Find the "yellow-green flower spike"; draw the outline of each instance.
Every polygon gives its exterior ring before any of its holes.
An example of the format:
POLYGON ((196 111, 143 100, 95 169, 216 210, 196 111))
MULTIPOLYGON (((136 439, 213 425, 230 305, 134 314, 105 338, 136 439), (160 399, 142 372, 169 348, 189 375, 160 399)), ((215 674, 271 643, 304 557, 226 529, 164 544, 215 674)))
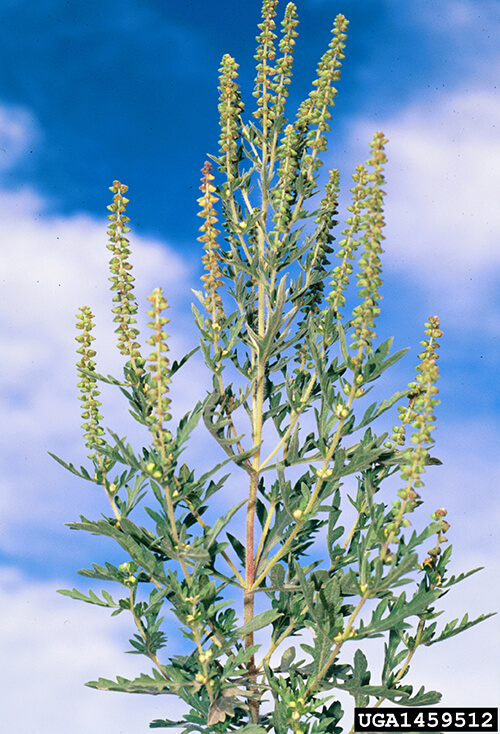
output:
POLYGON ((220 70, 219 105, 221 135, 219 141, 220 156, 219 161, 225 172, 229 185, 238 175, 238 150, 241 125, 241 115, 244 108, 238 86, 235 81, 238 76, 238 65, 232 57, 226 54, 223 58, 220 70))
POLYGON ((318 226, 315 233, 315 244, 312 251, 312 272, 317 280, 311 288, 312 297, 310 303, 314 313, 318 313, 323 299, 324 281, 327 274, 327 268, 329 261, 328 255, 334 251, 331 245, 335 238, 332 233, 332 229, 338 224, 336 217, 338 213, 339 179, 339 172, 335 169, 331 169, 328 182, 325 186, 325 195, 321 202, 315 222, 318 226))
POLYGON ((273 119, 272 102, 274 98, 272 76, 277 72, 270 64, 275 58, 276 54, 274 41, 277 37, 274 31, 276 27, 274 19, 278 0, 264 0, 262 8, 262 22, 258 26, 261 32, 257 37, 258 46, 255 58, 257 62, 257 75, 255 79, 255 90, 253 94, 257 99, 257 109, 253 114, 255 118, 262 120, 263 130, 267 131, 269 121, 273 119))
POLYGON ((293 57, 295 42, 295 38, 299 35, 295 29, 298 24, 296 7, 293 3, 289 3, 286 8, 284 18, 282 22, 282 37, 279 44, 279 49, 282 55, 276 62, 275 73, 275 80, 273 84, 273 89, 276 95, 274 100, 273 117, 276 118, 284 114, 286 101, 289 94, 288 87, 291 82, 293 63, 293 57))
POLYGON ((126 236, 130 229, 127 225, 130 220, 125 214, 126 207, 130 200, 123 196, 128 191, 128 187, 115 180, 110 190, 114 193, 113 203, 107 207, 113 213, 107 217, 111 222, 108 226, 109 243, 107 247, 112 253, 110 264, 111 277, 109 279, 112 283, 111 290, 116 292, 112 301, 118 304, 111 310, 115 314, 114 321, 118 326, 115 332, 118 336, 118 348, 121 354, 128 357, 132 367, 137 373, 142 374, 144 361, 140 354, 140 346, 136 340, 139 331, 132 325, 136 324, 137 305, 134 300, 133 288, 134 278, 131 274, 132 266, 128 260, 130 253, 130 243, 126 236))
POLYGON ((364 211, 367 206, 366 199, 369 194, 367 178, 368 174, 364 165, 356 166, 356 171, 352 176, 355 186, 350 189, 352 196, 352 204, 347 207, 351 215, 346 221, 347 227, 341 232, 344 237, 339 243, 339 250, 335 255, 341 259, 341 264, 333 269, 331 282, 331 291, 327 299, 328 303, 334 314, 339 319, 343 319, 341 308, 346 304, 345 292, 349 284, 349 280, 353 270, 352 262, 356 251, 359 246, 358 235, 366 226, 364 219, 364 211))
POLYGON ((217 237, 221 232, 214 227, 218 220, 213 204, 219 200, 214 194, 216 187, 212 184, 214 178, 211 163, 206 161, 202 170, 203 175, 200 189, 203 195, 197 200, 201 208, 198 216, 203 217, 205 223, 198 229, 203 234, 196 239, 204 244, 205 254, 202 259, 205 268, 208 272, 200 278, 204 285, 205 294, 204 305, 211 317, 211 328, 215 330, 224 313, 221 298, 217 289, 224 283, 221 279, 222 274, 219 263, 220 259, 219 253, 220 247, 217 241, 217 237))
POLYGON ((106 442, 101 437, 104 432, 99 423, 103 416, 99 412, 100 403, 98 399, 100 392, 97 388, 96 378, 90 373, 94 371, 95 363, 94 358, 96 354, 95 350, 90 347, 95 338, 91 333, 94 326, 93 320, 94 316, 89 308, 85 306, 80 308, 77 317, 76 328, 83 332, 75 338, 79 345, 77 352, 80 356, 77 366, 80 379, 77 385, 81 393, 79 399, 82 403, 82 417, 85 422, 82 426, 86 445, 92 452, 88 457, 92 459, 96 456, 95 451, 106 442))
POLYGON ((424 486, 421 478, 429 456, 428 448, 434 443, 431 433, 434 429, 434 409, 441 402, 435 397, 438 393, 437 382, 439 373, 436 362, 438 358, 436 351, 439 347, 437 340, 442 336, 437 317, 430 317, 425 332, 429 339, 420 343, 426 348, 418 357, 421 361, 417 368, 416 382, 408 384, 411 390, 410 403, 407 409, 401 409, 402 430, 398 431, 395 425, 392 438, 395 444, 402 444, 406 426, 410 423, 414 430, 410 440, 415 445, 410 454, 408 462, 401 467, 400 473, 405 485, 397 492, 399 499, 393 503, 393 512, 394 520, 386 529, 386 541, 381 550, 382 559, 386 555, 389 544, 398 535, 400 527, 405 525, 405 515, 413 511, 421 502, 420 496, 416 490, 424 486))
POLYGON ((384 147, 387 141, 381 132, 377 132, 372 143, 372 157, 367 161, 367 165, 372 169, 372 173, 363 174, 364 181, 368 182, 369 192, 366 197, 366 212, 362 226, 364 233, 360 241, 363 245, 363 252, 359 262, 360 271, 357 275, 359 287, 358 296, 363 299, 361 303, 353 309, 354 343, 350 346, 360 353, 371 354, 373 350, 372 344, 376 334, 374 330, 375 321, 381 310, 378 304, 381 298, 379 289, 383 282, 380 276, 382 269, 380 256, 383 252, 381 245, 383 239, 382 230, 385 225, 383 210, 383 198, 385 194, 382 188, 384 184, 383 165, 387 160, 385 154, 384 147))
POLYGON ((442 335, 438 317, 430 317, 426 325, 425 334, 430 338, 420 343, 425 347, 423 352, 419 355, 420 363, 417 367, 417 375, 414 383, 409 386, 415 390, 413 405, 412 426, 415 430, 411 437, 411 441, 415 446, 412 452, 409 464, 402 467, 401 474, 404 479, 412 483, 413 487, 423 487, 421 476, 425 471, 425 465, 429 454, 428 447, 434 443, 431 433, 435 428, 434 424, 435 420, 434 409, 441 402, 435 397, 439 391, 436 385, 439 375, 439 370, 437 364, 439 345, 437 341, 442 335))
POLYGON ((294 185, 296 180, 298 168, 298 136, 297 132, 292 124, 288 124, 285 129, 283 138, 277 152, 277 157, 280 162, 280 166, 278 170, 279 179, 278 184, 273 190, 271 195, 274 214, 273 218, 275 225, 275 237, 280 233, 285 233, 292 217, 291 208, 295 203, 296 194, 294 185))
POLYGON ((324 133, 330 130, 329 123, 331 119, 330 107, 332 107, 338 90, 332 85, 340 79, 340 72, 341 62, 345 57, 344 51, 348 22, 343 15, 337 15, 332 33, 333 37, 328 49, 320 61, 317 71, 317 78, 312 84, 316 88, 300 106, 297 115, 296 128, 307 136, 307 148, 311 151, 303 158, 304 172, 308 180, 312 180, 314 172, 318 170, 322 163, 318 154, 327 150, 326 138, 324 133), (312 126, 316 130, 310 130, 312 126))
POLYGON ((147 399, 152 409, 151 418, 151 429, 155 435, 154 444, 160 451, 164 447, 165 439, 171 436, 164 436, 164 423, 172 418, 169 412, 170 400, 168 396, 170 383, 169 370, 169 361, 166 355, 169 350, 167 343, 168 334, 163 329, 169 321, 163 314, 169 306, 161 288, 156 288, 147 299, 152 305, 152 309, 146 313, 153 319, 147 326, 153 330, 153 334, 146 342, 154 348, 146 361, 147 368, 151 373, 151 381, 147 390, 147 399))

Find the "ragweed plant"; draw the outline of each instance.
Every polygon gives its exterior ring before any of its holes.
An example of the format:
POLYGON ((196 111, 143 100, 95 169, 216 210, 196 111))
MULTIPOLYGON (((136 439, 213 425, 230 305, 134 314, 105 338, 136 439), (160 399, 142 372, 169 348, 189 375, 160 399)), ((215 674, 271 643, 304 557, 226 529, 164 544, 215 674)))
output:
POLYGON ((318 181, 344 52, 348 22, 341 14, 336 18, 330 45, 320 61, 312 91, 291 122, 285 117, 298 19, 294 3, 287 4, 278 45, 275 20, 277 0, 264 0, 258 43, 253 116, 245 119, 235 59, 225 54, 220 71, 220 137, 218 153, 203 165, 199 200, 204 273, 194 317, 205 365, 212 376, 211 389, 176 426, 171 418, 170 384, 191 354, 171 363, 169 356, 165 294, 158 288, 150 295, 148 354, 142 355, 137 326, 124 184, 114 181, 109 228, 113 301, 119 352, 126 358, 123 380, 97 373, 90 308, 81 308, 78 372, 90 469, 60 462, 79 477, 103 487, 112 507, 112 516, 70 523, 70 527, 114 539, 125 557, 118 567, 108 562, 79 572, 85 577, 117 584, 118 593, 63 591, 68 596, 130 615, 137 631, 130 641, 133 652, 147 656, 154 670, 135 679, 100 680, 87 684, 104 690, 173 695, 183 700, 189 711, 182 720, 156 719, 151 727, 181 727, 183 731, 306 734, 347 730, 337 693, 348 692, 359 708, 388 701, 403 705, 424 705, 439 702, 440 694, 406 682, 415 652, 458 634, 485 618, 454 620, 437 630, 435 602, 473 571, 453 576, 447 571, 452 547, 446 546, 447 510, 431 508, 430 523, 422 522, 423 478, 428 466, 441 463, 430 455, 438 391, 438 347, 442 333, 436 316, 427 321, 414 383, 384 400, 366 401, 372 385, 407 352, 392 352, 392 338, 379 342, 376 331, 381 302, 386 144, 383 132, 375 132, 366 163, 356 166, 351 200, 338 243, 334 234, 339 223, 339 172, 332 168, 322 195, 318 181), (138 453, 119 434, 102 430, 98 382, 109 382, 120 390, 151 442, 138 453), (202 474, 180 458, 192 432, 201 420, 219 447, 221 460, 202 474), (163 608, 176 618, 185 642, 182 654, 170 656, 163 608), (364 649, 364 640, 384 638, 382 670, 372 676, 364 649), (373 423, 393 408, 398 418, 391 432, 374 433, 373 423), (227 509, 216 496, 228 487, 241 493, 227 509), (358 288, 349 306, 353 272, 358 288))

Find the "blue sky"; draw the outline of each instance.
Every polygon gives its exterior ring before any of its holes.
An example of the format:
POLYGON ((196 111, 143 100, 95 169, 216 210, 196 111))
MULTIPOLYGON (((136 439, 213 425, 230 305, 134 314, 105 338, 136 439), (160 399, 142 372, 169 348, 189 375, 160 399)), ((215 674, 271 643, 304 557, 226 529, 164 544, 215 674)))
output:
MULTIPOLYGON (((81 687, 86 679, 138 672, 138 661, 122 654, 130 628, 101 611, 55 595, 55 589, 79 583, 75 570, 106 559, 107 546, 70 532, 63 524, 82 514, 94 516, 107 511, 103 499, 67 475, 46 455, 49 450, 76 462, 83 461, 74 373, 74 313, 85 302, 93 308, 99 320, 97 345, 102 372, 119 372, 110 325, 105 222, 113 179, 129 184, 138 297, 142 300, 158 284, 169 294, 173 354, 178 356, 197 341, 190 317, 190 288, 198 287, 200 250, 196 201, 201 167, 208 153, 216 153, 218 135, 217 90, 219 61, 226 51, 238 59, 247 109, 251 109, 256 28, 261 2, 97 2, 5 0, 0 6, 0 208, 2 263, 0 282, 0 408, 3 436, 0 452, 0 647, 12 665, 0 671, 0 684, 8 702, 6 730, 18 733, 64 731, 69 734, 146 731, 149 718, 166 715, 165 701, 101 694, 81 687)), ((487 569, 449 597, 449 615, 498 609, 500 504, 498 499, 500 412, 498 380, 500 317, 500 172, 500 9, 496 0, 298 0, 299 34, 290 104, 293 109, 309 93, 317 62, 328 43, 334 17, 341 11, 351 22, 326 166, 340 168, 345 193, 355 165, 365 159, 373 132, 381 128, 389 139, 383 315, 379 333, 413 349, 388 380, 388 389, 401 389, 412 377, 424 320, 437 313, 442 321, 441 392, 435 453, 445 465, 428 473, 424 508, 448 507, 456 570, 482 565, 487 569)), ((492 652, 491 638, 499 639, 499 623, 495 617, 416 664, 414 675, 445 691, 445 705, 498 705, 498 650, 492 652)), ((177 417, 190 408, 194 384, 207 384, 196 361, 190 374, 181 375, 175 387, 177 417)), ((112 396, 105 396, 106 425, 117 426, 125 415, 112 396)), ((197 448, 200 459, 212 444, 200 433, 197 448)))

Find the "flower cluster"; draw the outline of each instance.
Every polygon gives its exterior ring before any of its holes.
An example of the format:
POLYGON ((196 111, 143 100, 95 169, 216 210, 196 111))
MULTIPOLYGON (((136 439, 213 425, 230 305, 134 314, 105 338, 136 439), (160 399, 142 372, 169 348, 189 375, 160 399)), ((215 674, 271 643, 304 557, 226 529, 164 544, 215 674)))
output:
POLYGON ((217 241, 217 237, 221 232, 214 227, 218 219, 213 205, 219 198, 213 195, 217 188, 212 184, 214 177, 211 164, 207 160, 202 170, 203 175, 200 189, 203 195, 197 200, 201 208, 198 216, 203 217, 205 221, 199 230, 203 234, 197 239, 204 244, 205 253, 202 258, 203 265, 208 272, 200 278, 204 284, 205 295, 204 304, 211 317, 212 329, 216 330, 223 313, 222 301, 218 289, 224 282, 220 279, 222 275, 219 263, 220 259, 219 253, 220 247, 217 241))
POLYGON ((133 325, 136 321, 137 305, 134 300, 133 288, 134 278, 131 273, 132 266, 128 260, 130 253, 130 244, 125 234, 131 231, 127 224, 130 220, 124 213, 129 200, 122 195, 128 191, 128 187, 115 180, 110 190, 114 193, 113 203, 107 207, 113 214, 107 216, 111 222, 108 226, 108 233, 110 241, 107 247, 112 253, 110 264, 111 277, 109 279, 112 283, 111 290, 116 292, 112 300, 118 304, 111 310, 115 314, 114 321, 118 326, 115 331, 118 335, 118 347, 121 354, 129 357, 132 369, 139 373, 143 372, 144 361, 139 352, 140 346, 136 340, 139 332, 133 325))
POLYGON ((352 261, 354 260, 354 254, 359 246, 359 242, 356 237, 363 226, 363 211, 367 205, 365 201, 368 195, 367 180, 367 172, 365 166, 361 164, 356 167, 356 171, 352 176, 355 186, 350 189, 352 196, 352 204, 347 207, 351 215, 346 221, 347 226, 342 232, 344 239, 339 242, 339 249, 335 256, 341 259, 341 264, 333 269, 332 276, 330 283, 332 290, 327 298, 327 302, 337 318, 342 319, 344 315, 339 311, 346 303, 345 292, 349 283, 349 278, 353 271, 352 261))
MULTIPOLYGON (((439 525, 436 533, 437 537, 436 543, 434 547, 428 550, 427 556, 421 565, 421 569, 425 571, 427 576, 428 581, 432 587, 441 585, 443 580, 443 574, 446 570, 442 561, 440 558, 441 554, 441 544, 448 541, 444 534, 449 530, 450 524, 444 519, 447 515, 447 509, 441 508, 431 514, 431 519, 439 525)), ((451 546, 448 550, 448 554, 451 552, 451 546)))
MULTIPOLYGON (((77 386, 82 393, 79 399, 83 404, 82 418, 85 422, 82 426, 87 447, 93 452, 106 442, 100 437, 105 433, 99 423, 102 416, 99 412, 100 403, 98 399, 100 392, 97 388, 97 382, 92 373, 95 367, 94 359, 96 352, 90 347, 95 338, 91 333, 94 326, 93 320, 94 316, 89 308, 85 306, 78 310, 76 328, 82 331, 75 339, 80 345, 76 352, 82 356, 77 364, 80 380, 77 386)), ((88 458, 93 459, 97 454, 91 453, 88 458)))
POLYGON ((273 109, 273 116, 278 117, 284 114, 285 107, 285 103, 289 93, 288 88, 291 82, 293 63, 293 57, 295 42, 295 38, 299 35, 295 29, 298 24, 296 7, 293 3, 289 3, 286 8, 284 18, 282 22, 283 34, 278 47, 283 55, 276 62, 275 73, 276 77, 273 87, 276 97, 273 109))
POLYGON ((170 320, 161 314, 169 307, 161 288, 156 288, 148 298, 152 305, 152 309, 146 313, 154 320, 148 323, 148 327, 154 330, 153 336, 146 342, 155 348, 146 360, 147 368, 151 373, 151 383, 147 390, 147 398, 152 408, 152 416, 155 420, 151 427, 155 434, 154 443, 157 448, 161 450, 163 443, 162 438, 164 434, 164 421, 170 420, 171 416, 169 412, 170 400, 168 396, 170 380, 169 373, 169 361, 166 354, 169 350, 166 340, 168 335, 163 329, 170 320))
POLYGON ((341 60, 345 58, 344 51, 348 22, 343 15, 337 15, 332 33, 333 37, 327 50, 320 61, 317 71, 317 78, 312 84, 317 88, 311 92, 308 99, 303 102, 298 109, 296 126, 299 131, 307 135, 307 147, 311 152, 304 157, 303 161, 306 168, 305 172, 307 180, 311 180, 313 171, 317 171, 322 164, 318 154, 327 150, 327 142, 324 133, 330 130, 329 121, 331 117, 330 108, 333 104, 338 90, 332 85, 340 79, 341 60), (309 130, 310 126, 315 126, 316 130, 309 130))
POLYGON ((279 183, 273 190, 271 195, 274 212, 275 236, 277 237, 279 233, 285 233, 292 218, 291 208, 296 199, 296 190, 295 185, 298 168, 298 143, 299 137, 297 132, 292 124, 288 124, 285 129, 283 138, 276 154, 281 165, 278 170, 279 183))
POLYGON ((219 140, 220 162, 224 169, 229 183, 238 177, 238 144, 241 124, 240 117, 244 108, 239 90, 239 86, 236 82, 238 65, 229 54, 223 56, 221 68, 220 67, 219 106, 221 135, 219 140))
POLYGON ((286 100, 289 94, 288 89, 291 81, 295 40, 298 34, 296 28, 298 24, 296 7, 293 3, 289 3, 286 8, 284 18, 281 23, 282 29, 282 36, 279 43, 279 49, 282 55, 276 61, 274 67, 271 63, 277 57, 274 42, 278 36, 274 33, 276 26, 275 21, 277 0, 264 0, 262 10, 262 23, 258 26, 261 32, 257 37, 258 46, 256 55, 257 65, 257 73, 253 95, 257 100, 257 109, 253 114, 255 118, 262 120, 263 128, 267 129, 270 122, 284 115, 286 100))
POLYGON ((418 488, 424 486, 420 476, 425 472, 425 466, 428 456, 428 446, 434 443, 431 434, 435 427, 433 424, 435 420, 434 409, 441 402, 435 397, 439 391, 436 385, 439 375, 437 363, 438 356, 436 350, 440 348, 437 340, 443 335, 439 327, 439 317, 430 317, 426 327, 425 334, 430 338, 420 343, 424 347, 424 351, 418 355, 421 361, 417 369, 416 381, 408 386, 416 392, 413 407, 412 426, 416 429, 411 438, 411 442, 415 444, 409 464, 402 467, 401 474, 403 478, 418 488))
POLYGON ((255 88, 253 95, 257 100, 257 109, 253 114, 255 118, 262 119, 264 127, 267 127, 267 120, 270 119, 270 103, 273 97, 273 85, 269 78, 275 74, 275 69, 268 63, 274 60, 276 53, 274 45, 274 41, 277 37, 274 31, 276 27, 274 19, 276 15, 276 6, 279 0, 264 0, 262 10, 262 22, 258 26, 261 32, 257 37, 258 46, 255 58, 258 62, 256 67, 257 73, 255 80, 255 88))
POLYGON ((377 132, 371 145, 372 149, 372 156, 367 163, 374 171, 364 176, 364 171, 360 174, 370 185, 366 205, 367 213, 362 227, 365 231, 361 241, 363 245, 363 253, 359 261, 360 273, 357 274, 359 289, 358 294, 363 300, 353 311, 354 340, 352 347, 360 351, 369 354, 373 353, 372 343, 376 335, 374 331, 375 321, 381 310, 378 304, 381 298, 379 289, 383 282, 380 277, 382 270, 380 256, 383 252, 381 242, 384 238, 381 231, 385 225, 383 210, 383 199, 385 192, 380 188, 384 185, 383 165, 387 160, 385 155, 384 146, 387 142, 382 132, 377 132))
POLYGON ((329 180, 325 187, 325 195, 321 202, 315 223, 318 225, 315 234, 315 244, 313 250, 314 261, 312 265, 312 270, 314 282, 311 286, 311 307, 316 314, 319 310, 319 306, 322 301, 324 288, 324 280, 327 273, 326 269, 329 263, 328 255, 334 251, 331 245, 335 239, 331 231, 338 223, 336 217, 338 213, 339 179, 339 173, 337 169, 332 169, 329 176, 329 180))
MULTIPOLYGON (((442 335, 437 317, 430 317, 426 325, 425 334, 430 338, 420 343, 425 349, 419 356, 420 362, 417 368, 416 382, 410 383, 410 403, 407 409, 400 409, 402 428, 399 432, 395 426, 392 438, 395 444, 403 444, 406 425, 410 424, 415 429, 410 440, 415 445, 410 454, 407 463, 402 465, 400 472, 402 478, 407 484, 397 492, 399 499, 392 503, 394 520, 386 529, 387 541, 382 553, 384 556, 388 545, 397 534, 401 525, 406 526, 410 524, 404 515, 413 511, 421 502, 420 496, 416 490, 423 486, 422 476, 429 457, 428 447, 433 443, 431 433, 434 429, 435 416, 434 409, 441 402, 435 397, 439 391, 436 385, 439 375, 436 362, 438 358, 436 351, 439 347, 437 341, 442 335)), ((438 543, 446 539, 440 535, 438 543)))

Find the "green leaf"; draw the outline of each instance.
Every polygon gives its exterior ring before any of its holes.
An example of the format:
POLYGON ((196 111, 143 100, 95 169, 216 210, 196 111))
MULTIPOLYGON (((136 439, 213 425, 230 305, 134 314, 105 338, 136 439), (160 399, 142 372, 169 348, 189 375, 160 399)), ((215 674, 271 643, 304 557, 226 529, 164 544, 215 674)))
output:
POLYGON ((147 548, 157 540, 151 533, 151 539, 128 519, 124 518, 121 522, 121 528, 104 520, 90 521, 82 517, 81 522, 68 524, 73 529, 83 529, 93 534, 112 538, 118 542, 129 554, 131 558, 151 576, 162 583, 167 583, 162 563, 147 548))
POLYGON ((372 356, 367 361, 363 369, 363 376, 365 384, 376 379, 386 370, 402 358, 409 350, 409 348, 405 348, 397 352, 393 355, 384 360, 392 344, 393 338, 391 337, 381 344, 372 356))
POLYGON ((118 605, 107 592, 103 591, 101 592, 105 600, 101 600, 93 591, 89 589, 89 594, 86 596, 75 588, 72 590, 57 590, 57 593, 70 597, 76 600, 80 600, 92 604, 109 608, 116 608, 120 606, 118 605))
POLYGON ((249 634, 258 630, 266 627, 271 624, 279 617, 281 613, 275 609, 269 609, 258 614, 250 621, 242 626, 235 630, 235 632, 240 639, 244 639, 249 634))
POLYGON ((365 413, 360 423, 356 425, 355 430, 365 426, 377 419, 381 415, 392 407, 397 402, 408 395, 409 391, 408 389, 401 391, 394 394, 390 399, 381 401, 377 406, 377 403, 372 403, 365 412, 365 413))
POLYGON ((285 650, 281 658, 279 668, 281 672, 288 672, 293 661, 296 655, 296 651, 295 647, 290 647, 285 650))
POLYGON ((342 356, 346 364, 350 364, 350 356, 347 347, 344 328, 341 322, 339 320, 337 324, 338 330, 340 347, 342 356))
POLYGON ((447 624, 439 636, 426 643, 427 647, 452 637, 476 625, 492 616, 496 615, 496 611, 492 613, 483 614, 473 620, 469 620, 468 615, 466 613, 458 625, 458 618, 447 624))
POLYGON ((352 675, 352 679, 353 683, 357 688, 354 693, 355 703, 355 707, 363 708, 367 706, 369 698, 366 694, 361 693, 361 689, 369 683, 371 676, 370 672, 368 670, 368 662, 366 656, 359 648, 355 653, 354 658, 354 663, 352 675))
POLYGON ((232 518, 244 504, 246 504, 248 500, 245 498, 237 504, 230 508, 226 514, 219 518, 217 520, 213 527, 208 533, 205 541, 208 549, 216 539, 224 527, 229 523, 232 518))
POLYGON ((244 545, 234 536, 230 533, 226 531, 226 536, 237 555, 241 563, 245 564, 246 553, 244 545))
POLYGON ((155 719, 149 724, 150 728, 171 728, 184 726, 186 722, 185 720, 179 721, 175 721, 167 719, 155 719))
POLYGON ((405 591, 393 602, 386 597, 379 603, 373 613, 369 624, 365 627, 363 622, 360 623, 357 633, 358 640, 364 637, 374 637, 380 635, 380 633, 392 629, 403 629, 411 625, 406 620, 410 617, 421 614, 426 611, 428 607, 442 595, 442 590, 438 589, 430 590, 426 591, 422 589, 416 592, 412 598, 407 601, 405 591), (386 610, 389 609, 389 613, 385 615, 386 610))
POLYGON ((352 679, 338 684, 338 688, 347 691, 352 695, 359 700, 373 698, 384 698, 391 702, 404 706, 425 706, 437 704, 441 700, 442 694, 435 691, 425 691, 423 685, 416 694, 412 696, 413 690, 411 686, 401 686, 392 688, 382 685, 378 686, 374 685, 360 685, 359 682, 352 679))
POLYGON ((172 693, 174 686, 163 677, 159 675, 153 678, 142 673, 138 678, 131 680, 117 676, 116 682, 108 679, 100 678, 96 681, 88 681, 85 685, 92 688, 100 690, 155 695, 159 695, 172 693))
POLYGON ((174 360, 170 368, 169 373, 170 377, 174 375, 195 353, 199 350, 199 345, 189 352, 182 357, 178 362, 174 360))
POLYGON ((80 467, 80 471, 78 471, 72 463, 67 463, 55 454, 48 452, 51 457, 55 460, 62 466, 73 474, 79 477, 88 481, 95 482, 95 480, 84 467, 80 467))

